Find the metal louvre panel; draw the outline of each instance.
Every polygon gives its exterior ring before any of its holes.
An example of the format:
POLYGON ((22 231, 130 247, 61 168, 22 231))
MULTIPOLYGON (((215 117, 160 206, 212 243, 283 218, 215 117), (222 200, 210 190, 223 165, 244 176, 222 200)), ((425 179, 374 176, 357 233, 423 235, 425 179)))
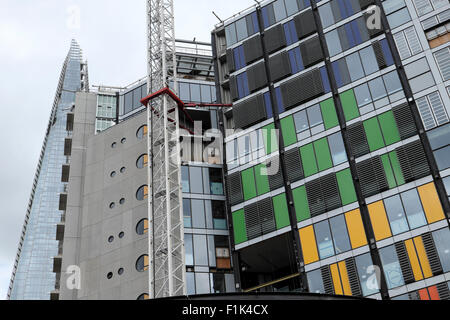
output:
POLYGON ((265 32, 265 36, 264 40, 266 49, 269 54, 270 54, 286 46, 286 41, 284 32, 283 27, 280 23, 274 27, 266 31, 265 32))
POLYGON ((362 156, 370 152, 369 146, 366 137, 364 127, 362 122, 359 122, 347 127, 347 132, 349 141, 353 156, 358 157, 362 156))
POLYGON ((447 283, 441 283, 437 285, 436 285, 439 295, 439 296, 441 300, 450 300, 450 295, 449 288, 447 283))
POLYGON ((261 226, 262 232, 263 234, 267 234, 272 232, 276 230, 276 225, 274 215, 272 200, 270 197, 265 199, 258 202, 258 207, 259 219, 261 226))
POLYGON ((235 71, 236 71, 235 63, 234 58, 233 50, 229 49, 227 49, 226 54, 227 60, 227 64, 229 72, 231 73, 235 71))
POLYGON ((250 92, 254 92, 266 86, 267 84, 267 77, 265 67, 265 62, 261 62, 249 68, 247 71, 250 92))
POLYGON ((277 156, 270 159, 266 163, 266 165, 269 169, 272 164, 275 166, 277 165, 278 167, 276 174, 270 175, 268 177, 270 190, 273 191, 280 188, 284 186, 284 182, 281 170, 280 162, 280 158, 277 156))
POLYGON ((298 37, 301 39, 313 34, 317 31, 313 13, 312 10, 308 10, 294 17, 294 20, 293 18, 295 24, 298 37))
MULTIPOLYGON (((409 168, 411 171, 412 178, 416 180, 424 177, 430 174, 430 168, 427 161, 426 155, 420 140, 418 140, 409 144, 405 146, 398 148, 403 150, 402 158, 406 157, 409 164, 409 168)), ((403 159, 400 164, 407 162, 403 159)), ((402 169, 403 172, 403 166, 402 169)))
POLYGON ((281 52, 281 53, 274 56, 269 59, 269 64, 271 79, 273 81, 278 81, 290 75, 291 73, 291 69, 288 55, 286 51, 281 52))
POLYGON ((381 160, 379 156, 366 160, 361 162, 356 165, 357 169, 358 177, 361 183, 361 187, 363 195, 365 198, 372 196, 388 189, 388 184, 384 172, 383 166, 381 160))
POLYGON ((384 167, 380 156, 376 156, 378 157, 373 157, 371 160, 372 164, 378 184, 379 190, 379 192, 383 192, 389 190, 389 186, 385 173, 384 167))
POLYGON ((287 177, 290 182, 294 182, 300 180, 304 178, 304 174, 301 160, 300 153, 298 148, 295 148, 285 152, 285 159, 286 167, 290 169, 288 171, 287 173, 288 177, 287 177))
POLYGON ((326 206, 323 197, 322 187, 319 179, 314 180, 314 181, 306 183, 306 189, 309 207, 311 212, 311 216, 313 217, 317 216, 326 212, 326 206))
POLYGON ((396 150, 401 169, 404 178, 406 183, 414 181, 415 179, 412 173, 411 167, 409 161, 409 157, 404 148, 401 147, 396 150))
POLYGON ((234 105, 233 109, 233 117, 235 124, 235 128, 245 128, 257 123, 263 120, 267 119, 266 109, 264 102, 263 94, 259 94, 257 95, 237 104, 234 105))
POLYGON ((243 202, 244 201, 243 197, 242 186, 241 178, 241 174, 242 173, 238 172, 227 176, 227 183, 229 199, 231 205, 235 205, 243 202))
POLYGON ((334 290, 332 278, 329 266, 324 266, 322 267, 321 268, 321 273, 324 287, 325 291, 325 294, 333 295, 334 294, 334 290))
POLYGON ((307 68, 323 60, 323 53, 320 42, 319 37, 315 37, 313 38, 308 40, 303 43, 300 44, 300 49, 304 66, 307 68))
POLYGON ((321 188, 325 202, 325 209, 327 212, 339 208, 342 204, 335 174, 334 173, 320 178, 321 188))
POLYGON ((377 41, 372 44, 378 65, 380 69, 383 69, 387 67, 386 61, 384 55, 381 45, 379 41, 377 41))
POLYGON ((283 101, 285 104, 285 108, 286 110, 312 99, 323 94, 324 92, 321 76, 319 69, 315 69, 309 72, 308 72, 286 82, 281 85, 281 89, 283 101))
POLYGON ((262 235, 262 231, 261 226, 259 219, 258 212, 258 207, 257 203, 246 206, 244 209, 247 235, 249 240, 256 238, 262 235))
POLYGON ((244 53, 245 55, 246 63, 249 64, 263 57, 263 54, 261 40, 260 34, 256 36, 251 38, 243 42, 244 53))
POLYGON ((230 91, 233 102, 234 101, 238 100, 239 96, 238 95, 237 85, 236 76, 232 75, 234 76, 230 76, 229 82, 230 84, 230 91))
POLYGON ((405 284, 409 284, 414 282, 415 281, 411 266, 409 260, 408 256, 404 242, 397 242, 396 244, 395 242, 395 247, 400 265, 405 283, 405 284))
POLYGON ((417 134, 417 128, 415 124, 413 116, 409 105, 406 103, 393 108, 394 117, 402 140, 409 138, 417 134))
POLYGON ((347 272, 348 274, 352 295, 355 296, 362 297, 362 291, 359 282, 359 277, 357 271, 356 264, 354 258, 349 258, 345 260, 347 272))
POLYGON ((435 276, 439 275, 443 273, 443 270, 436 247, 431 233, 427 233, 421 236, 424 244, 425 249, 429 262, 433 275, 435 276))

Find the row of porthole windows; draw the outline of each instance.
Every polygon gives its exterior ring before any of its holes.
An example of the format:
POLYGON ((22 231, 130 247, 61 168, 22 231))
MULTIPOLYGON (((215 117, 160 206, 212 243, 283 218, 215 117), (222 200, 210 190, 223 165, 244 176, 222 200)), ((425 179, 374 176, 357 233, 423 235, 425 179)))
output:
MULTIPOLYGON (((114 237, 112 234, 108 239, 108 242, 111 243, 113 242, 115 238, 114 237)), ((118 236, 119 236, 120 239, 124 238, 125 234, 124 232, 120 232, 118 236)))
MULTIPOLYGON (((116 203, 115 202, 111 202, 109 206, 110 209, 114 209, 116 205, 116 203)), ((121 198, 119 201, 120 205, 124 205, 126 201, 125 198, 121 198)))
MULTIPOLYGON (((113 278, 113 272, 109 272, 107 275, 107 279, 109 280, 113 278)), ((124 269, 123 268, 119 268, 121 269, 118 269, 118 274, 121 275, 124 273, 124 269)))
MULTIPOLYGON (((117 172, 116 171, 112 171, 110 174, 110 177, 113 178, 117 175, 117 172)), ((126 167, 122 167, 120 170, 120 174, 121 172, 122 174, 126 172, 126 167)))
MULTIPOLYGON (((117 147, 117 142, 113 142, 111 145, 111 149, 112 147, 113 149, 117 147)), ((121 139, 121 144, 125 144, 127 140, 125 137, 121 139)))

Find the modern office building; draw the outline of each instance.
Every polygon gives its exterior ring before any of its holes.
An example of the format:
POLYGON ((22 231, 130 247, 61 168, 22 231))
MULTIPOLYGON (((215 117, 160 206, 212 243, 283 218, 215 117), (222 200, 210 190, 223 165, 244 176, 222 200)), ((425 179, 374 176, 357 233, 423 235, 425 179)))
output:
POLYGON ((237 288, 245 292, 293 291, 358 296, 379 299, 448 299, 450 279, 450 231, 449 227, 450 163, 450 58, 449 35, 450 3, 446 0, 313 0, 277 0, 262 2, 217 25, 212 35, 218 102, 234 104, 221 114, 225 139, 227 211, 231 226, 232 254, 237 288))
MULTIPOLYGON (((126 300, 145 299, 149 298, 148 213, 148 161, 147 140, 148 136, 146 107, 140 102, 148 93, 146 80, 140 80, 125 88, 98 86, 92 92, 77 92, 72 121, 68 126, 73 130, 71 136, 71 163, 67 171, 68 187, 63 207, 64 219, 58 226, 57 238, 61 241, 62 250, 55 260, 55 270, 58 281, 51 299, 69 300, 80 299, 111 299, 126 300), (81 279, 78 284, 74 277, 78 271, 81 279)), ((188 145, 183 151, 182 176, 185 241, 186 285, 188 295, 235 292, 235 284, 230 255, 230 248, 220 150, 211 149, 204 155, 202 150, 190 146, 192 133, 202 143, 207 130, 218 129, 218 113, 216 107, 192 107, 184 109, 185 117, 183 126, 186 130, 183 138, 188 145), (193 121, 201 121, 203 128, 196 129, 193 121)), ((216 99, 212 53, 210 44, 187 41, 177 41, 177 68, 179 97, 186 103, 214 103, 216 99)))
POLYGON ((60 205, 61 194, 65 192, 67 187, 67 181, 61 181, 61 170, 71 162, 70 156, 67 152, 68 142, 71 138, 66 126, 75 102, 75 92, 80 91, 87 91, 89 87, 87 64, 83 62, 81 50, 77 42, 73 40, 68 54, 62 69, 53 106, 33 184, 32 190, 18 249, 7 298, 13 300, 48 300, 51 292, 55 286, 56 278, 53 272, 53 257, 57 255, 59 250, 58 243, 55 238, 56 226, 61 220, 62 213, 60 205))

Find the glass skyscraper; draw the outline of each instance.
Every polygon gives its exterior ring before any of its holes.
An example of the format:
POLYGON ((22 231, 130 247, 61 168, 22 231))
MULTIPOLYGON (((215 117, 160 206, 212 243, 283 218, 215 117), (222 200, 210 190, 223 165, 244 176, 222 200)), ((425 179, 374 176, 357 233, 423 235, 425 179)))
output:
POLYGON ((63 213, 60 209, 60 197, 66 192, 67 184, 62 181, 62 167, 70 162, 70 158, 65 155, 66 139, 71 134, 67 127, 67 118, 75 104, 75 93, 80 90, 88 90, 87 66, 82 62, 82 52, 76 41, 72 40, 71 46, 63 67, 59 81, 55 99, 36 172, 29 203, 8 293, 8 300, 49 300, 51 292, 55 289, 56 275, 53 271, 54 257, 59 254, 59 245, 56 239, 56 226, 63 217, 63 213))

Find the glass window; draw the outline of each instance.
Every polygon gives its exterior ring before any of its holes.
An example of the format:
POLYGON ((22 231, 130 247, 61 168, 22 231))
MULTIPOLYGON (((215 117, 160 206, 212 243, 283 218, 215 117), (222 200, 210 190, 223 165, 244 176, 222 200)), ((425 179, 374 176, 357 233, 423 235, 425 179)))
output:
POLYGON ((333 14, 330 3, 326 3, 325 5, 319 7, 319 14, 322 22, 323 28, 328 28, 326 27, 330 26, 335 23, 334 17, 333 14))
POLYGON ((196 285, 196 294, 209 294, 210 292, 210 283, 209 274, 207 273, 195 273, 196 285))
POLYGON ((194 251, 195 265, 204 266, 208 266, 208 259, 207 242, 206 235, 193 235, 193 244, 195 249, 194 251))
POLYGON ((202 170, 202 168, 198 167, 197 167, 190 167, 189 169, 189 173, 190 179, 189 177, 190 191, 191 193, 200 194, 204 193, 203 192, 202 170))
POLYGON ((320 269, 319 269, 307 273, 307 277, 309 289, 309 292, 314 293, 320 294, 324 294, 325 292, 325 288, 324 288, 322 275, 320 269))
POLYGON ((189 176, 189 167, 185 166, 183 166, 181 167, 182 185, 182 191, 185 193, 190 193, 189 176))
POLYGON ((330 56, 331 57, 336 55, 342 52, 342 48, 337 29, 327 33, 325 36, 330 56))
POLYGON ((379 70, 378 64, 375 55, 374 51, 372 47, 373 46, 369 46, 365 48, 359 51, 359 52, 364 70, 366 75, 369 75, 379 70))
POLYGON ((213 229, 214 227, 213 228, 212 210, 212 205, 210 200, 205 200, 205 209, 206 227, 208 229, 213 229))
POLYGON ((450 124, 449 124, 436 129, 429 132, 428 135, 432 149, 436 150, 445 146, 449 144, 450 142, 450 124))
POLYGON ((355 96, 359 107, 362 107, 372 102, 372 100, 368 85, 366 83, 363 84, 355 88, 354 89, 355 96))
POLYGON ((191 272, 186 272, 186 284, 187 294, 190 295, 194 295, 196 294, 195 283, 195 273, 191 272))
POLYGON ((211 293, 216 293, 216 294, 220 293, 224 293, 226 292, 225 283, 225 275, 220 273, 212 273, 211 276, 213 280, 212 279, 213 292, 211 293))
POLYGON ((362 291, 364 296, 368 296, 377 293, 379 290, 379 279, 377 279, 377 274, 375 273, 376 269, 374 269, 372 259, 369 253, 362 255, 355 258, 355 260, 362 291))
POLYGON ((234 23, 236 24, 237 37, 237 41, 240 41, 248 37, 248 33, 246 20, 247 19, 243 18, 234 23))
POLYGON ((443 179, 444 183, 447 193, 447 194, 450 198, 450 176, 448 177, 447 177, 443 179))
POLYGON ((141 258, 140 256, 136 262, 136 270, 140 272, 142 272, 148 270, 149 264, 149 259, 148 255, 142 255, 141 258))
POLYGON ((180 90, 180 99, 183 101, 191 101, 190 96, 190 88, 189 83, 180 82, 179 84, 180 90))
POLYGON ((328 140, 332 157, 334 166, 338 165, 347 161, 347 155, 345 150, 345 146, 343 141, 342 136, 339 132, 328 137, 328 140))
POLYGON ((227 223, 226 219, 225 206, 224 202, 220 201, 212 201, 212 212, 214 228, 215 229, 223 230, 227 230, 227 223))
POLYGON ((450 230, 447 228, 434 232, 433 235, 434 241, 440 258, 441 264, 443 268, 444 273, 449 272, 450 270, 450 230))
POLYGON ((137 168, 141 169, 147 166, 148 164, 148 155, 146 154, 140 156, 136 163, 137 168))
POLYGON ((316 105, 311 107, 307 110, 309 122, 311 127, 314 127, 318 125, 323 124, 322 113, 321 115, 320 105, 316 105))
POLYGON ((185 247, 185 253, 186 265, 189 266, 193 266, 194 264, 194 255, 193 242, 193 238, 192 234, 186 234, 184 235, 185 247))
POLYGON ((218 168, 209 168, 209 174, 210 186, 211 194, 216 195, 223 195, 224 193, 222 179, 222 170, 218 168))
POLYGON ((391 28, 391 29, 395 29, 397 27, 402 25, 411 20, 407 7, 402 9, 394 13, 387 16, 388 21, 391 28))
POLYGON ((324 259, 331 256, 335 255, 334 251, 331 234, 328 221, 324 221, 315 225, 314 227, 316 238, 317 243, 319 251, 320 259, 324 259))
POLYGON ((394 246, 389 246, 380 250, 380 258, 381 258, 386 280, 388 287, 388 289, 392 289, 401 286, 405 284, 404 281, 399 261, 394 246))
POLYGON ((294 114, 294 117, 295 125, 297 133, 300 133, 305 131, 309 129, 309 126, 307 117, 306 110, 303 110, 299 112, 294 114))
POLYGON ((237 42, 236 29, 236 27, 234 23, 231 24, 225 27, 226 36, 227 46, 230 46, 237 42))
POLYGON ((405 213, 402 204, 400 197, 398 195, 384 200, 386 210, 390 223, 393 235, 397 235, 409 231, 409 227, 407 222, 405 213))
POLYGON ((201 102, 201 98, 200 85, 198 84, 190 84, 191 96, 191 101, 196 102, 201 102))
POLYGON ((193 199, 191 200, 192 212, 192 227, 202 229, 206 228, 205 219, 205 212, 204 201, 202 200, 197 200, 193 199))
POLYGON ((409 224, 411 229, 415 229, 426 225, 427 221, 425 216, 417 190, 415 189, 401 194, 401 196, 404 206, 409 224))
POLYGON ((184 223, 184 227, 188 228, 192 228, 192 220, 191 205, 191 201, 188 199, 183 199, 183 209, 184 223))
POLYGON ((450 147, 447 147, 434 152, 434 155, 436 159, 439 170, 444 170, 450 168, 450 147))
POLYGON ((137 224, 136 229, 136 231, 138 235, 143 235, 148 233, 148 219, 143 219, 137 224))
POLYGON ((385 86, 389 95, 397 92, 403 89, 398 75, 396 71, 394 71, 383 76, 385 86))
POLYGON ((351 247, 344 215, 341 215, 330 219, 330 224, 333 236, 333 241, 335 246, 336 254, 344 253, 351 250, 351 247))
POLYGON ((137 200, 141 201, 148 198, 148 186, 145 185, 145 186, 140 187, 137 192, 136 195, 137 200))
POLYGON ((203 176, 203 188, 204 186, 203 193, 206 194, 211 194, 211 186, 210 182, 209 169, 207 168, 202 168, 203 176))
POLYGON ((201 85, 201 101, 205 103, 210 103, 212 102, 211 91, 210 86, 205 85, 201 85))
POLYGON ((373 100, 375 101, 382 98, 387 96, 387 93, 385 88, 384 83, 381 77, 379 77, 369 82, 369 86, 372 96, 373 100))
POLYGON ((139 140, 141 140, 146 136, 148 131, 147 130, 147 125, 145 125, 141 126, 137 131, 136 136, 139 140))
POLYGON ((347 64, 349 71, 351 81, 355 81, 364 77, 364 72, 363 67, 361 64, 361 60, 360 60, 358 52, 356 52, 346 57, 347 64))
POLYGON ((284 2, 284 0, 275 0, 277 1, 273 2, 273 6, 275 17, 275 18, 277 22, 287 17, 286 10, 284 2))

